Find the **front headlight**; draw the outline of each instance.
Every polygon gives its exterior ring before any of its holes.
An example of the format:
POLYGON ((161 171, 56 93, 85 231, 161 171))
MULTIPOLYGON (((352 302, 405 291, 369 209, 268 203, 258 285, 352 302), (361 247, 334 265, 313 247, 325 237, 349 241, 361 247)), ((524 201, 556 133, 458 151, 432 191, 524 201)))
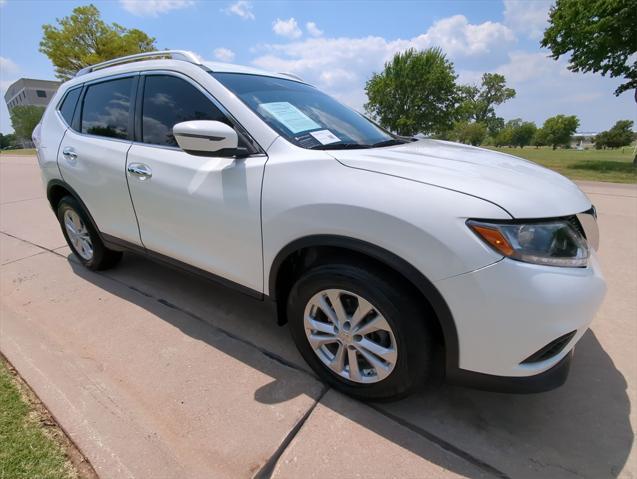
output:
POLYGON ((467 225, 481 239, 499 253, 514 260, 543 265, 567 267, 586 267, 589 256, 589 248, 585 237, 570 224, 568 220, 562 219, 555 220, 518 222, 495 222, 475 220, 468 220, 467 225))

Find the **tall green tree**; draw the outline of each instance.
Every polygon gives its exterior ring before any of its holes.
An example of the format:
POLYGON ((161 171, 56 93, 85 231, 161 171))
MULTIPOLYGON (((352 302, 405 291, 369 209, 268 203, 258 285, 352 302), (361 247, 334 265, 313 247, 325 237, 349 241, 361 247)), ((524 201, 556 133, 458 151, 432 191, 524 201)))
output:
POLYGON ((13 107, 10 111, 10 119, 15 132, 16 137, 22 140, 30 141, 32 133, 42 117, 45 109, 44 107, 28 105, 21 105, 13 107))
POLYGON ((516 91, 512 88, 506 87, 506 80, 503 75, 495 73, 485 73, 482 77, 480 86, 468 85, 463 85, 458 88, 459 99, 458 112, 459 118, 487 125, 490 133, 494 135, 503 127, 504 121, 495 114, 495 107, 515 97, 516 91))
POLYGON ((559 146, 565 146, 569 144, 572 136, 579 126, 579 120, 576 116, 556 115, 556 116, 548 118, 544 123, 542 127, 537 133, 536 138, 541 139, 542 143, 551 146, 554 150, 559 146))
POLYGON ((423 51, 409 50, 396 54, 391 61, 387 62, 382 72, 374 74, 367 82, 365 88, 368 99, 364 109, 384 127, 402 135, 413 135, 418 133, 431 134, 443 134, 452 128, 456 103, 456 75, 453 65, 439 48, 430 48, 423 51))
POLYGON ((155 39, 138 29, 128 29, 116 23, 106 24, 101 18, 99 10, 92 5, 76 7, 70 16, 60 19, 56 19, 57 25, 43 24, 43 37, 40 43, 40 51, 48 57, 55 67, 56 77, 64 81, 69 79, 79 70, 87 66, 122 56, 156 50, 155 39))
POLYGON ((554 60, 570 52, 569 69, 575 72, 599 72, 603 75, 623 78, 627 80, 614 91, 616 96, 628 90, 637 88, 637 57, 633 56, 637 51, 637 0, 557 0, 549 15, 549 25, 545 32, 541 45, 551 50, 554 60))
POLYGON ((596 148, 618 148, 630 145, 635 137, 633 130, 633 126, 634 122, 630 120, 618 120, 610 130, 599 133, 595 139, 596 148))

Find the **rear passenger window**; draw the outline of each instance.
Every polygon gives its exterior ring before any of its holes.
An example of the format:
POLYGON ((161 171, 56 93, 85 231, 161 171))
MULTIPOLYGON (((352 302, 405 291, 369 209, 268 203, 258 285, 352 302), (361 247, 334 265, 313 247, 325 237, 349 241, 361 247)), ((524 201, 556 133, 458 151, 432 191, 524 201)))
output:
POLYGON ((83 103, 81 126, 81 132, 89 134, 113 138, 128 139, 130 104, 130 98, 133 78, 124 78, 91 85, 87 88, 83 103))
POLYGON ((150 75, 145 78, 144 94, 142 110, 142 141, 146 143, 169 146, 177 146, 172 130, 173 126, 178 123, 191 120, 215 120, 229 124, 224 114, 201 92, 186 81, 172 76, 156 75, 150 75))
POLYGON ((81 86, 80 88, 76 88, 69 91, 60 106, 59 110, 62 116, 68 125, 71 125, 72 123, 73 116, 78 99, 81 92, 81 86))

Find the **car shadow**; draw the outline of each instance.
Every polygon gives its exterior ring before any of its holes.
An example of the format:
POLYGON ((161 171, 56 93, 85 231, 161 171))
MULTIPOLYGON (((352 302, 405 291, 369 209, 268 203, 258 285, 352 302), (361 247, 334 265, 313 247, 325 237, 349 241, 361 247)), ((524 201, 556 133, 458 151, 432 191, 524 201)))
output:
MULTIPOLYGON (((630 406, 626 381, 593 333, 589 331, 578 344, 569 380, 558 390, 534 395, 512 395, 484 392, 446 385, 417 394, 398 402, 368 405, 374 410, 392 421, 370 420, 376 415, 362 414, 347 401, 323 401, 325 406, 409 451, 452 471, 455 467, 422 445, 430 441, 472 463, 481 473, 474 476, 527 477, 616 477, 623 469, 631 450, 634 436, 630 423, 630 406), (414 441, 413 436, 396 427, 396 423, 418 434, 422 440, 414 441)), ((115 269, 99 273, 88 271, 69 255, 69 260, 74 272, 82 278, 128 302, 136 304, 179 329, 185 334, 223 352, 272 377, 271 382, 255 391, 254 399, 262 403, 275 404, 303 394, 315 396, 317 392, 304 390, 302 381, 289 381, 286 368, 272 367, 272 361, 314 376, 295 349, 286 327, 278 327, 272 312, 266 304, 198 277, 132 254, 126 254, 121 264, 115 269), (221 334, 260 350, 262 355, 237 353, 245 348, 228 347, 232 341, 218 341, 221 334)), ((458 474, 473 476, 464 470, 455 470, 458 474)))

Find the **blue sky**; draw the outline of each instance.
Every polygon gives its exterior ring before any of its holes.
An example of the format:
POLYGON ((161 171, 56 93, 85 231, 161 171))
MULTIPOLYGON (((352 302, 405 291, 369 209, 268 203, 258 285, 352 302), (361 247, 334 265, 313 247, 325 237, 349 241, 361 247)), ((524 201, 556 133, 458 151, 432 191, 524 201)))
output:
MULTIPOLYGON (((366 99, 363 89, 365 81, 396 52, 410 47, 421 48, 440 46, 453 62, 462 83, 476 83, 484 72, 504 73, 509 85, 517 90, 517 97, 498 108, 498 114, 507 119, 519 117, 541 124, 547 117, 560 113, 577 115, 580 119, 580 131, 597 131, 608 129, 618 119, 637 119, 637 109, 630 91, 617 98, 611 94, 620 82, 594 74, 575 74, 566 70, 566 62, 550 60, 539 44, 551 2, 541 0, 441 1, 258 1, 162 0, 99 0, 93 2, 100 10, 105 21, 141 29, 155 38, 158 48, 191 49, 207 59, 254 65, 270 70, 295 73, 357 109, 361 109, 366 99)), ((10 83, 21 77, 54 79, 53 68, 48 59, 38 51, 42 25, 69 14, 74 7, 88 2, 45 0, 0 0, 0 87, 3 94, 10 83)), ((0 107, 0 132, 12 131, 3 100, 0 107)))

